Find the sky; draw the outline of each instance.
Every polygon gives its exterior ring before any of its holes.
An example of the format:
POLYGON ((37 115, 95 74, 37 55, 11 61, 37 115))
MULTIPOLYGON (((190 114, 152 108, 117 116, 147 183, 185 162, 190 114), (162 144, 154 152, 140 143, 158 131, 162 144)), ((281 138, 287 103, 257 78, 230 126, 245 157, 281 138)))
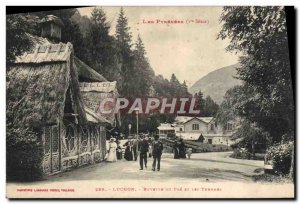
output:
MULTIPOLYGON (((234 64, 238 62, 238 56, 233 53, 226 52, 225 49, 229 44, 229 40, 216 39, 221 27, 219 19, 223 7, 123 7, 126 15, 134 43, 139 33, 146 48, 149 61, 156 74, 160 74, 169 80, 173 72, 182 83, 184 79, 189 87, 202 77, 206 75, 210 72, 220 68, 234 64), (169 20, 173 21, 177 20, 185 23, 178 23, 165 24, 160 22, 169 20), (154 23, 145 23, 150 21, 154 23)), ((120 7, 102 7, 106 13, 108 21, 112 24, 110 32, 113 36, 115 33, 116 22, 118 18, 120 7)), ((78 8, 81 15, 90 16, 93 7, 78 8)))

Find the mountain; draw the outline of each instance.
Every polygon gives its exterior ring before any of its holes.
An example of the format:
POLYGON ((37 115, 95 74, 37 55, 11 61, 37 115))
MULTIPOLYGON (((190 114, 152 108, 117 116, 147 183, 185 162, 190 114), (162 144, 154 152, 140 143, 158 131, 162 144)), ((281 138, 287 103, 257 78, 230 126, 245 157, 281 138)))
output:
POLYGON ((227 90, 235 86, 236 85, 241 85, 241 80, 235 78, 232 76, 236 76, 237 72, 236 69, 239 65, 240 64, 236 64, 221 68, 211 72, 197 81, 197 82, 190 87, 189 92, 193 94, 194 94, 200 90, 203 92, 204 96, 208 96, 209 95, 216 103, 221 104, 222 101, 225 94, 227 90))

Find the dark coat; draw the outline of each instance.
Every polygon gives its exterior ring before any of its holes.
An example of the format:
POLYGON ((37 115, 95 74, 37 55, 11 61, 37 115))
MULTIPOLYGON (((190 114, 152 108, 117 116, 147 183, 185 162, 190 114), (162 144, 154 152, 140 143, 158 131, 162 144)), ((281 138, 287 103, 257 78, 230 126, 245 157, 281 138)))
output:
POLYGON ((143 155, 143 153, 147 153, 149 150, 149 145, 147 140, 143 139, 143 140, 139 142, 138 148, 141 154, 142 153, 143 155))
POLYGON ((178 146, 179 150, 179 157, 182 158, 186 158, 186 147, 184 143, 185 142, 181 142, 178 146))
POLYGON ((116 155, 117 153, 117 159, 120 160, 122 159, 122 149, 119 145, 117 148, 116 155))
POLYGON ((132 147, 130 146, 126 146, 124 157, 127 161, 132 161, 133 159, 132 147))
POLYGON ((163 147, 163 146, 162 142, 158 141, 153 141, 152 146, 152 154, 154 158, 158 157, 162 155, 163 147))
POLYGON ((178 145, 176 142, 173 147, 174 155, 174 159, 179 159, 179 150, 178 145))

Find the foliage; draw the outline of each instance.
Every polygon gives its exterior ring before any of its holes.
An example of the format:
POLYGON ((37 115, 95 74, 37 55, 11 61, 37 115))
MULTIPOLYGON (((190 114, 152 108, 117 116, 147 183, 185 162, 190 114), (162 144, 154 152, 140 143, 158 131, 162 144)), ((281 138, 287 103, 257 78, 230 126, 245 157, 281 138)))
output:
POLYGON ((153 83, 153 79, 155 75, 146 57, 146 53, 144 45, 140 36, 139 34, 138 36, 134 51, 133 50, 134 62, 134 71, 137 76, 138 74, 138 76, 135 81, 137 92, 137 96, 140 97, 144 97, 148 96, 150 92, 150 88, 153 83))
POLYGON ((106 16, 102 8, 94 8, 91 14, 90 21, 90 26, 87 28, 85 36, 85 45, 87 50, 86 57, 87 57, 86 62, 98 72, 106 78, 111 81, 119 80, 120 76, 119 64, 117 59, 116 44, 114 37, 109 35, 110 27, 106 19, 106 16))
POLYGON ((286 175, 291 172, 290 171, 292 159, 293 150, 294 148, 294 144, 289 142, 290 143, 285 143, 273 145, 268 151, 268 153, 272 159, 273 163, 273 168, 275 171, 275 173, 277 173, 281 175, 286 175))
MULTIPOLYGON (((115 35, 110 34, 110 23, 107 19, 104 9, 96 7, 93 10, 90 17, 85 16, 81 16, 77 9, 69 9, 46 11, 37 12, 28 14, 29 17, 19 19, 12 19, 11 22, 17 21, 18 25, 22 31, 19 35, 26 38, 26 32, 35 35, 40 35, 39 20, 48 15, 55 15, 63 21, 61 42, 71 42, 74 48, 74 52, 76 56, 110 81, 117 81, 118 91, 121 97, 125 97, 130 100, 139 97, 190 97, 186 83, 180 83, 174 73, 169 80, 161 76, 156 76, 147 57, 146 49, 141 37, 139 35, 134 45, 132 41, 132 37, 125 12, 121 7, 117 22, 115 35), (22 28, 22 24, 31 26, 22 28)), ((140 116, 139 127, 140 131, 148 132, 155 132, 160 122, 169 122, 174 120, 175 114, 163 115, 155 114, 150 116, 140 116)), ((135 115, 121 114, 121 132, 128 133, 128 125, 130 122, 135 130, 136 125, 135 115)), ((19 46, 15 48, 20 54, 26 50, 19 46)), ((16 55, 16 53, 9 51, 13 59, 16 55)), ((21 40, 22 44, 26 44, 26 40, 21 40)), ((10 37, 7 39, 14 39, 10 37)))
POLYGON ((33 32, 34 29, 33 29, 36 24, 34 20, 28 15, 29 16, 22 14, 13 14, 11 15, 7 15, 6 20, 6 61, 8 65, 14 61, 16 57, 20 55, 26 51, 30 50, 30 49, 32 45, 32 41, 30 40, 30 36, 25 33, 32 32, 33 32))
POLYGON ((195 109, 200 109, 200 116, 203 117, 215 117, 218 111, 219 107, 219 105, 215 102, 213 100, 210 96, 207 96, 205 99, 201 90, 199 90, 199 92, 194 94, 194 98, 196 99, 195 109))
POLYGON ((132 37, 130 32, 130 28, 128 25, 128 20, 122 7, 120 10, 119 16, 117 20, 116 31, 115 38, 116 36, 116 47, 118 55, 118 59, 121 64, 121 65, 120 71, 121 77, 118 84, 120 93, 121 95, 131 99, 135 97, 137 95, 137 91, 136 84, 134 83, 136 78, 136 74, 137 74, 134 69, 134 59, 132 51, 131 52, 132 40, 131 42, 132 37))
POLYGON ((251 152, 254 156, 256 152, 260 152, 264 150, 266 150, 266 145, 269 138, 269 133, 265 132, 254 123, 250 123, 249 121, 245 120, 243 120, 240 125, 240 126, 237 131, 233 134, 233 139, 235 139, 239 141, 234 145, 240 148, 244 148, 249 152, 251 152))
POLYGON ((248 159, 248 161, 251 157, 251 153, 247 150, 243 150, 239 148, 235 148, 233 152, 230 156, 230 157, 238 159, 248 159))
POLYGON ((218 37, 222 39, 228 38, 231 40, 227 50, 239 52, 244 56, 240 58, 241 66, 238 70, 238 78, 243 80, 244 84, 239 88, 230 91, 233 98, 229 100, 236 114, 247 119, 250 123, 256 123, 271 135, 272 139, 272 143, 280 142, 283 134, 294 131, 294 104, 290 71, 289 56, 285 17, 285 12, 283 7, 224 7, 220 20, 224 23, 218 37))
POLYGON ((43 150, 40 135, 28 129, 22 128, 12 127, 8 127, 6 135, 6 157, 7 179, 9 180, 28 181, 37 180, 42 177, 42 167, 41 167, 43 155, 43 150))

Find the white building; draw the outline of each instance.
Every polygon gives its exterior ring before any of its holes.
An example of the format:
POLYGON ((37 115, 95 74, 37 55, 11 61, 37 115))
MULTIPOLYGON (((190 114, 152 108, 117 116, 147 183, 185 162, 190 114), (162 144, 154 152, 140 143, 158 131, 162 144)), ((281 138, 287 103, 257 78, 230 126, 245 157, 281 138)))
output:
POLYGON ((175 126, 174 124, 166 123, 161 123, 159 127, 158 128, 159 134, 161 137, 165 137, 169 134, 175 134, 175 126))
POLYGON ((203 143, 216 144, 230 145, 234 142, 231 139, 235 125, 233 122, 229 122, 224 128, 217 124, 215 118, 211 117, 195 117, 181 116, 177 116, 175 120, 174 127, 176 136, 185 140, 196 141, 201 141, 201 134, 204 138, 203 143))

